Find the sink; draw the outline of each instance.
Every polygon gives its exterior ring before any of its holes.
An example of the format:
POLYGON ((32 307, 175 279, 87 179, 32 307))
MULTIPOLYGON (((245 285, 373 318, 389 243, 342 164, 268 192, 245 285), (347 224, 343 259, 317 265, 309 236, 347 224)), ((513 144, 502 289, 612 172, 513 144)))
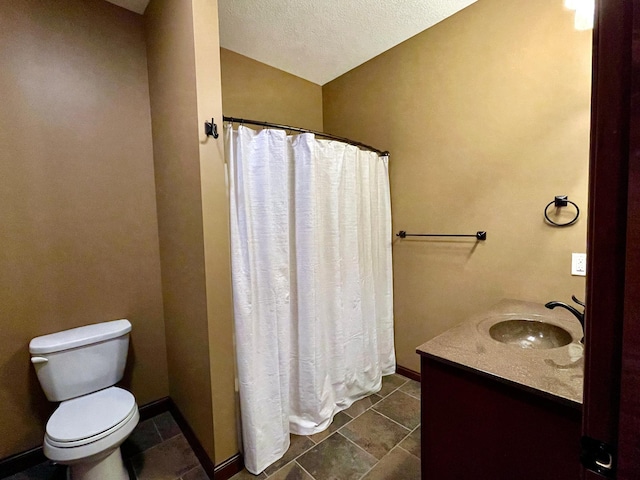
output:
POLYGON ((556 325, 533 320, 517 319, 512 319, 499 322, 493 325, 489 330, 489 334, 493 339, 506 344, 515 345, 527 349, 548 349, 561 347, 567 345, 572 342, 572 336, 568 331, 556 325))

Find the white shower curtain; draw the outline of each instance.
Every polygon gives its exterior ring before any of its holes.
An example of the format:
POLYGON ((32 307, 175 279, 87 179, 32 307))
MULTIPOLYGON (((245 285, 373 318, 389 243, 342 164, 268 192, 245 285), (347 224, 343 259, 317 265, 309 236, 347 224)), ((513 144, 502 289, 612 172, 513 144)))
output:
POLYGON ((379 390, 382 376, 396 371, 393 335, 390 195, 388 173, 388 158, 340 142, 318 139, 313 134, 287 135, 283 130, 267 129, 258 131, 242 126, 234 129, 228 124, 225 130, 230 179, 232 269, 236 343, 245 467, 256 475, 284 455, 289 446, 289 434, 309 435, 328 428, 334 415, 362 397, 379 390))

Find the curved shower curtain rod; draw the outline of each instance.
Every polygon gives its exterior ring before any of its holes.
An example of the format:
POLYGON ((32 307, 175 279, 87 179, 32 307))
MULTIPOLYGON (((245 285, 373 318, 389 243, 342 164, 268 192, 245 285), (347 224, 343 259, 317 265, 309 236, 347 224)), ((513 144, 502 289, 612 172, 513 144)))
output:
POLYGON ((223 120, 228 122, 261 126, 293 131, 303 133, 309 133, 326 138, 340 141, 372 151, 377 153, 381 156, 389 156, 389 152, 379 150, 366 144, 345 138, 313 130, 272 123, 253 120, 242 119, 233 117, 223 116, 223 120))

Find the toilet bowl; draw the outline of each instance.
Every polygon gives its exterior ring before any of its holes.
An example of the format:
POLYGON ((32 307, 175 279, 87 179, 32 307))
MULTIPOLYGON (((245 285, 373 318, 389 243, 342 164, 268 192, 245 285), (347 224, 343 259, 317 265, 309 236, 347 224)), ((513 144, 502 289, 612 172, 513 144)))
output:
POLYGON ((122 461, 119 447, 132 432, 139 420, 138 409, 132 394, 117 387, 111 387, 104 390, 71 400, 62 403, 50 418, 47 424, 44 442, 44 454, 52 461, 70 466, 70 478, 87 480, 102 479, 129 479, 128 475, 122 461))
POLYGON ((126 319, 78 328, 36 338, 30 343, 30 350, 39 380, 49 400, 61 402, 47 422, 43 447, 45 456, 55 462, 69 466, 68 477, 72 480, 129 480, 128 473, 123 463, 120 446, 132 432, 139 421, 138 408, 133 395, 129 392, 113 385, 122 378, 126 356, 131 325, 126 319))

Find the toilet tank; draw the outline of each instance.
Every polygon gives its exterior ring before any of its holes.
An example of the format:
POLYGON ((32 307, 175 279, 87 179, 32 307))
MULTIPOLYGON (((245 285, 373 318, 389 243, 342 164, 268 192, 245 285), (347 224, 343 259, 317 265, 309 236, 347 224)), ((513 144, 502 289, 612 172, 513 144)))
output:
POLYGON ((34 338, 29 345, 31 360, 35 367, 38 379, 49 401, 62 401, 97 391, 114 385, 122 378, 126 362, 131 324, 128 320, 122 319, 84 326, 34 338))

